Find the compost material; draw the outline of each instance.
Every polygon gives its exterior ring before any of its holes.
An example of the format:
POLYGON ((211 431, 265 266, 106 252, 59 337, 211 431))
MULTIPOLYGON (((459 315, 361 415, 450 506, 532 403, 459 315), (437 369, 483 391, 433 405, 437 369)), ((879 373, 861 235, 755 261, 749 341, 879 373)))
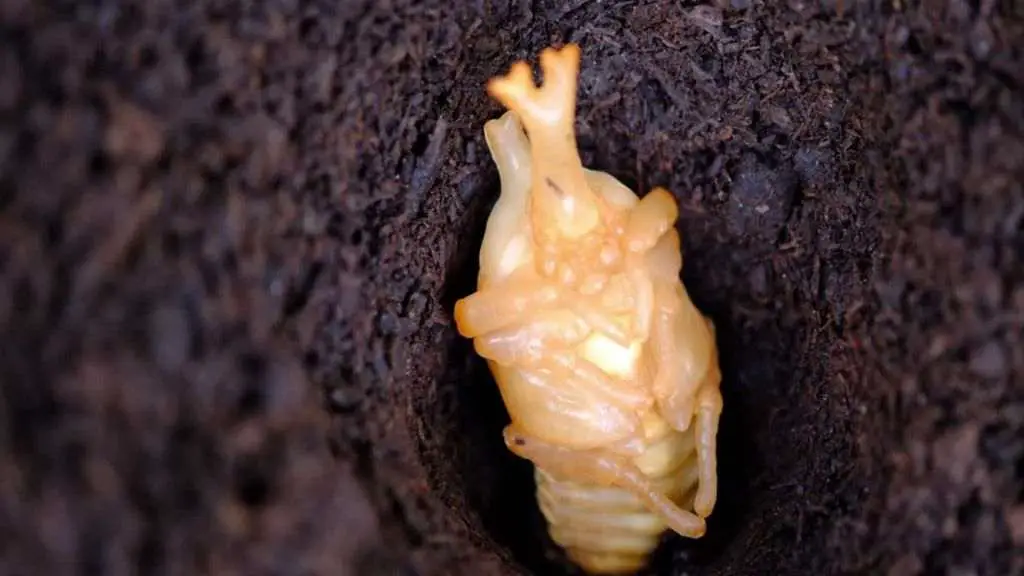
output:
POLYGON ((851 574, 1014 574, 1024 569, 1024 16, 1015 2, 787 1, 474 1, 352 0, 33 2, 1 0, 0 22, 0 574, 435 575, 574 573, 547 537, 533 503, 530 467, 501 446, 507 415, 485 366, 453 328, 452 305, 473 290, 483 225, 500 189, 482 137, 482 124, 501 111, 484 93, 485 81, 547 46, 576 41, 583 49, 577 128, 585 164, 611 173, 641 192, 663 185, 680 200, 685 282, 694 301, 717 325, 724 379, 719 504, 701 541, 665 536, 649 575, 851 574))

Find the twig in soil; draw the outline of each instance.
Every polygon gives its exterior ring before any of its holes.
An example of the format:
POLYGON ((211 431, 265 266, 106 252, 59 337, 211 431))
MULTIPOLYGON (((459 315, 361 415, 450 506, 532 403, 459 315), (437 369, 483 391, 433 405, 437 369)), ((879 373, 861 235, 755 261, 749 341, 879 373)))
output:
POLYGON ((523 19, 524 24, 528 25, 532 22, 533 18, 532 0, 519 0, 519 8, 521 12, 523 19))
POLYGON ((581 0, 574 4, 567 6, 562 10, 558 17, 560 19, 565 19, 585 7, 593 1, 591 0, 581 0))
POLYGON ((440 158, 448 127, 448 121, 443 117, 439 117, 432 132, 428 145, 424 153, 420 158, 412 175, 409 190, 409 214, 415 216, 419 214, 426 194, 433 186, 437 178, 440 158))
POLYGON ((695 7, 686 14, 695 25, 716 38, 720 37, 720 30, 723 20, 722 11, 718 7, 703 5, 695 7))
POLYGON ((989 337, 994 333, 1004 328, 1014 328, 1018 330, 1024 329, 1024 314, 1008 312, 993 317, 980 326, 973 330, 962 331, 955 338, 946 338, 942 336, 935 339, 926 355, 926 362, 934 362, 949 353, 954 352, 967 346, 972 346, 989 337))
POLYGON ((659 83, 666 94, 681 110, 685 110, 689 108, 689 101, 685 95, 681 93, 671 81, 669 75, 659 67, 651 62, 647 62, 645 67, 654 79, 659 83))
POLYGON ((157 212, 160 206, 162 195, 159 190, 150 190, 142 198, 127 217, 119 221, 120 225, 83 264, 75 285, 73 301, 82 301, 83 296, 94 289, 103 279, 112 276, 108 273, 123 257, 139 233, 157 212))

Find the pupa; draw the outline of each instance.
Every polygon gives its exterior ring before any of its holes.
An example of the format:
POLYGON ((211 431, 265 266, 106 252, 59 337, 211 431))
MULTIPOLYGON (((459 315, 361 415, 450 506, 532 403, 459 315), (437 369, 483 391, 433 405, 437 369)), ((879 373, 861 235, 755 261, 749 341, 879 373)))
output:
POLYGON ((503 434, 507 449, 534 464, 537 501, 551 537, 579 567, 592 574, 624 574, 643 568, 667 528, 689 538, 702 538, 717 498, 716 436, 723 404, 720 388, 721 376, 713 322, 696 308, 681 280, 682 260, 675 199, 667 190, 657 187, 641 198, 608 173, 584 168, 579 155, 574 128, 581 51, 575 43, 541 51, 542 86, 535 86, 529 64, 516 61, 506 75, 491 79, 486 91, 509 111, 484 125, 485 140, 500 174, 500 197, 489 216, 481 249, 477 291, 456 303, 454 314, 458 331, 488 363, 511 419, 503 434))

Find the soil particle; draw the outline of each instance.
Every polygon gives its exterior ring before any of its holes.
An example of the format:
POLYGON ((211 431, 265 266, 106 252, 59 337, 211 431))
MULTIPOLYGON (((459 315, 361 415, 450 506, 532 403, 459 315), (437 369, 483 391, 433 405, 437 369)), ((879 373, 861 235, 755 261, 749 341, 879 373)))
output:
POLYGON ((732 185, 729 197, 729 223, 737 231, 748 235, 751 239, 758 240, 774 239, 788 218, 797 190, 797 181, 795 172, 787 167, 772 169, 762 163, 752 155, 748 154, 740 162, 737 173, 732 177, 732 185))
POLYGON ((482 124, 502 111, 484 92, 485 81, 552 44, 577 41, 583 49, 577 129, 585 164, 611 173, 640 193, 663 185, 679 199, 687 291, 718 326, 724 379, 720 502, 700 542, 667 535, 648 574, 1024 574, 1024 342, 1024 93, 1024 18, 1008 2, 699 2, 411 1, 142 2, 62 3, 0 0, 0 343, 0 574, 559 574, 573 571, 547 537, 534 500, 530 467, 502 446, 506 413, 486 367, 453 328, 452 303, 475 288, 477 251, 499 181, 482 136, 482 124))

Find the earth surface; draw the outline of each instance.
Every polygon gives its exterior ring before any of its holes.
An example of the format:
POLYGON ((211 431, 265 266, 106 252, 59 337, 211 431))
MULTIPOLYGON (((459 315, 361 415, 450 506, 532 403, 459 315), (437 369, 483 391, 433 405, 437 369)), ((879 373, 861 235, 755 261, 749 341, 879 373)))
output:
POLYGON ((483 140, 482 124, 502 111, 484 92, 485 81, 550 45, 578 42, 583 52, 577 128, 584 161, 642 192, 664 185, 680 200, 685 282, 696 303, 717 323, 724 375, 719 506, 700 541, 665 536, 649 575, 858 574, 1024 574, 1024 13, 1010 0, 824 0, 681 2, 590 0, 101 1, 0 1, 0 574, 435 575, 573 574, 547 538, 533 502, 529 466, 503 449, 500 432, 508 419, 487 369, 453 328, 452 305, 474 289, 477 251, 499 181, 483 140))

